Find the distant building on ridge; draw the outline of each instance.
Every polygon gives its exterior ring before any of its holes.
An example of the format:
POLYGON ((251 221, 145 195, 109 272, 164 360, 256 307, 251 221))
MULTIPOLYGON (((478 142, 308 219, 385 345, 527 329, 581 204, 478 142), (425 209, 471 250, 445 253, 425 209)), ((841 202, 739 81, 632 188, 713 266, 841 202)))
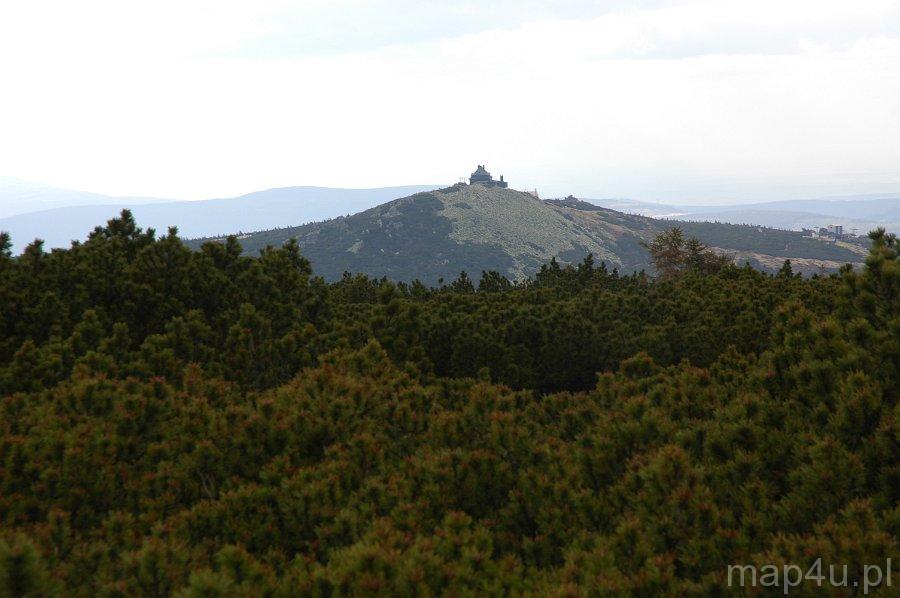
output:
POLYGON ((485 168, 483 165, 478 165, 475 171, 471 175, 469 179, 470 184, 481 184, 490 187, 499 187, 506 188, 508 187, 508 183, 504 181, 502 174, 499 180, 494 180, 489 172, 485 168))

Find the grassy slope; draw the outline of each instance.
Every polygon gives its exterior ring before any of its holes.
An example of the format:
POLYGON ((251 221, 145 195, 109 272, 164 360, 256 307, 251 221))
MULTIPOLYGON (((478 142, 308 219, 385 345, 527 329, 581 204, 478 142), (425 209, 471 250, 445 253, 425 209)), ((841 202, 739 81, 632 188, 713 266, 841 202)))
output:
MULTIPOLYGON (((462 269, 476 276, 483 270, 496 270, 512 278, 524 278, 555 256, 563 262, 579 262, 589 251, 599 261, 626 272, 651 269, 647 252, 640 243, 675 225, 709 245, 734 255, 736 260, 764 269, 777 269, 785 258, 790 258, 809 274, 822 268, 835 269, 842 263, 860 263, 861 255, 853 249, 802 237, 800 233, 750 226, 713 223, 666 221, 625 214, 576 200, 541 201, 519 191, 465 185, 412 195, 351 216, 301 226, 253 233, 240 239, 246 253, 255 254, 267 245, 279 246, 289 238, 296 238, 305 256, 312 262, 315 272, 329 280, 338 279, 345 270, 398 280, 418 278, 429 285, 455 277, 462 269)), ((204 240, 189 242, 196 247, 204 240)))

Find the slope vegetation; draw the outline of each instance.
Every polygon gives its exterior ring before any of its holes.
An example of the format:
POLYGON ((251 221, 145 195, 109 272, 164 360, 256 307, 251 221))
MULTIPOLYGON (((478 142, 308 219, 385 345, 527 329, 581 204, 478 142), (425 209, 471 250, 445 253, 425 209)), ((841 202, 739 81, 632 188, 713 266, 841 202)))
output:
MULTIPOLYGON (((866 249, 841 247, 802 237, 800 233, 735 225, 665 221, 617 212, 574 199, 542 201, 526 193, 509 189, 462 184, 398 199, 354 215, 312 224, 242 235, 240 240, 247 254, 256 254, 267 245, 278 246, 294 238, 317 272, 329 280, 336 280, 346 271, 408 281, 417 278, 428 284, 456 277, 460 271, 476 273, 493 270, 518 281, 535 274, 541 265, 554 258, 564 263, 576 263, 591 253, 596 261, 625 272, 648 270, 652 267, 642 244, 672 226, 689 227, 689 233, 717 250, 762 269, 777 270, 786 259, 796 260, 800 270, 808 273, 838 269, 844 262, 859 265, 866 249)), ((209 238, 191 242, 195 248, 209 238)))

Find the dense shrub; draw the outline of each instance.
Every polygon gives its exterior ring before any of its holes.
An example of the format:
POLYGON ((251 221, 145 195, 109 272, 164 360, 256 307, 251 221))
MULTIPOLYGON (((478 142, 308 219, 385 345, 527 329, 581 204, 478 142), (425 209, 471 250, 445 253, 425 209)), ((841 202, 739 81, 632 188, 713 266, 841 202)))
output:
POLYGON ((477 285, 467 276, 436 289, 348 275, 332 285, 320 281, 292 243, 247 259, 234 240, 190 252, 172 232, 161 238, 139 230, 126 213, 80 244, 47 254, 35 243, 19 259, 0 253, 0 595, 242 595, 595 594, 672 595, 725 593, 726 566, 733 563, 809 563, 816 557, 851 565, 857 579, 863 564, 896 555, 898 527, 898 368, 900 364, 900 266, 896 239, 876 232, 865 271, 811 279, 726 266, 709 273, 688 269, 664 280, 619 275, 587 260, 577 268, 550 263, 530 282, 514 284, 488 272, 477 285))

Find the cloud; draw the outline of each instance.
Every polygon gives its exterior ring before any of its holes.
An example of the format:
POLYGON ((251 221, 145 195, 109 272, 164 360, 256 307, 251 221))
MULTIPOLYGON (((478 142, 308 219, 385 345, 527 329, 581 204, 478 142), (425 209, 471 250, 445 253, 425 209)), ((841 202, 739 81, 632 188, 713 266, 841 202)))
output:
POLYGON ((260 18, 267 33, 254 38, 242 41, 228 52, 228 56, 250 58, 290 58, 316 54, 373 51, 393 46, 414 44, 447 39, 480 32, 513 29, 526 23, 544 19, 576 19, 589 18, 628 6, 660 6, 667 2, 614 0, 603 2, 591 0, 548 1, 544 0, 498 0, 488 3, 476 0, 444 0, 424 2, 417 0, 330 0, 326 2, 316 1, 281 5, 260 18))
POLYGON ((508 3, 488 10, 480 3, 310 2, 300 11, 287 2, 160 2, 140 4, 91 0, 79 4, 38 2, 0 8, 0 73, 11 92, 0 95, 0 161, 7 174, 108 193, 198 197, 229 195, 265 187, 296 184, 356 186, 451 182, 470 171, 472 163, 486 163, 517 185, 537 186, 546 193, 669 199, 765 199, 773 193, 814 194, 890 191, 900 187, 900 112, 900 27, 894 2, 732 2, 573 4, 530 2, 520 9, 508 3), (319 31, 315 44, 265 52, 257 41, 319 31), (371 33, 355 46, 349 41, 368 14, 371 33))
POLYGON ((313 54, 356 52, 452 40, 461 36, 482 34, 492 38, 496 47, 509 48, 508 40, 523 35, 530 37, 531 47, 541 47, 544 36, 554 39, 559 31, 568 35, 563 42, 574 49, 590 48, 596 57, 639 58, 679 58, 714 53, 788 53, 800 51, 805 44, 848 45, 870 35, 896 34, 900 25, 900 5, 889 0, 872 0, 850 3, 840 0, 757 0, 725 0, 685 2, 576 2, 504 1, 487 4, 482 2, 423 2, 408 0, 340 0, 284 6, 261 18, 259 36, 244 40, 229 51, 228 56, 258 58, 291 58, 313 54))

